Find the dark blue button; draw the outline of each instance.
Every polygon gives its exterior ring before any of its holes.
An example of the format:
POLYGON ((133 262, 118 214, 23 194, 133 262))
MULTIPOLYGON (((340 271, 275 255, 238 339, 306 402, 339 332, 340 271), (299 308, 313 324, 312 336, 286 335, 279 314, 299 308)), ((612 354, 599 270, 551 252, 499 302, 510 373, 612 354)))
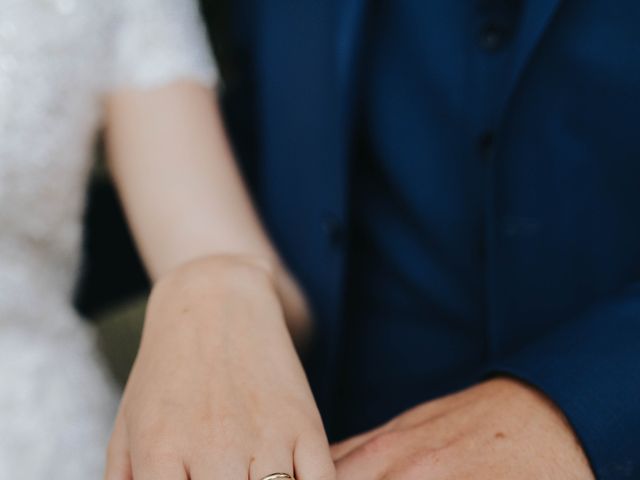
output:
POLYGON ((509 31, 505 28, 497 24, 487 24, 482 30, 480 36, 480 43, 485 50, 492 51, 497 51, 506 44, 509 38, 509 31))
POLYGON ((327 214, 322 218, 321 227, 323 232, 332 246, 341 247, 344 245, 345 237, 345 229, 342 221, 336 216, 332 214, 327 214))
POLYGON ((481 135, 478 140, 478 148, 480 156, 485 160, 490 160, 493 156, 495 149, 495 142, 496 140, 494 131, 487 131, 481 135))
POLYGON ((488 257, 487 252, 487 245, 486 240, 484 236, 480 236, 478 240, 476 247, 476 255, 478 260, 483 263, 486 263, 488 257))

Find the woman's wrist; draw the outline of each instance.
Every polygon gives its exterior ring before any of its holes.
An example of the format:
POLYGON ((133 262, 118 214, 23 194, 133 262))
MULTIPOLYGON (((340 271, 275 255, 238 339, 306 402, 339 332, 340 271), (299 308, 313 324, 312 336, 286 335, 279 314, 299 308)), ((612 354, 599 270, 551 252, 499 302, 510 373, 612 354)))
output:
MULTIPOLYGON (((155 282, 149 301, 147 321, 156 322, 161 317, 167 321, 178 320, 173 313, 180 304, 180 311, 187 310, 200 304, 210 304, 213 297, 222 299, 226 296, 241 296, 249 301, 258 301, 266 296, 276 297, 282 308, 284 319, 296 343, 300 346, 306 344, 311 333, 311 325, 309 311, 304 295, 292 277, 279 261, 264 257, 245 255, 212 255, 191 261, 165 274, 155 282)), ((198 315, 189 315, 191 321, 197 321, 198 315)))

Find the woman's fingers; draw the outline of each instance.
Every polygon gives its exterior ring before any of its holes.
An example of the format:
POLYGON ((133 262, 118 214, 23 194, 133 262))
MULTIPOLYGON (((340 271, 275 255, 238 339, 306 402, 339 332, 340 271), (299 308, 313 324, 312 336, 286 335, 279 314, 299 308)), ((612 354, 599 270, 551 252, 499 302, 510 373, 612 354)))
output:
POLYGON ((336 480, 336 472, 326 437, 321 434, 314 434, 307 437, 304 436, 299 439, 295 447, 294 455, 295 471, 296 480, 336 480))
POLYGON ((125 451, 122 455, 108 459, 105 473, 104 480, 133 480, 131 469, 131 466, 128 455, 125 451))
POLYGON ((285 473, 293 475, 294 471, 293 456, 293 451, 294 441, 279 440, 277 435, 269 435, 264 438, 261 443, 256 449, 249 467, 249 480, 260 480, 269 475, 276 473, 285 473))
POLYGON ((104 480, 133 480, 130 463, 128 460, 128 457, 122 457, 124 458, 112 461, 107 464, 105 473, 104 480))
POLYGON ((104 480, 133 480, 129 453, 127 445, 127 441, 125 429, 123 422, 117 421, 115 425, 106 458, 106 468, 104 476, 104 480))
POLYGON ((231 455, 227 452, 211 452, 210 454, 202 455, 193 461, 189 466, 190 480, 213 480, 217 479, 228 480, 236 479, 247 480, 249 464, 248 460, 241 457, 231 455))
POLYGON ((149 452, 138 455, 132 454, 132 468, 134 480, 188 480, 188 475, 184 464, 180 457, 173 453, 149 452))
POLYGON ((133 456, 128 453, 126 437, 121 437, 115 433, 110 447, 107 470, 104 480, 204 480, 217 479, 260 480, 274 473, 287 473, 299 480, 336 480, 336 472, 327 441, 323 433, 315 433, 301 437, 293 446, 291 442, 268 441, 261 447, 255 448, 256 454, 238 455, 228 451, 220 451, 213 448, 190 455, 186 459, 179 455, 176 450, 162 449, 152 446, 135 449, 133 456))

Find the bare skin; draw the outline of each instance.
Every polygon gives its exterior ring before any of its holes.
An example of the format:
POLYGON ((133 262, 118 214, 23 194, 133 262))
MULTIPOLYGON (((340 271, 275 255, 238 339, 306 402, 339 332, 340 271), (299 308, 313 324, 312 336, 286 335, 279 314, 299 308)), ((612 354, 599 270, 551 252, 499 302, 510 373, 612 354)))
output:
POLYGON ((184 267, 158 283, 151 299, 141 348, 124 396, 110 450, 108 480, 239 479, 258 480, 275 471, 297 473, 299 480, 328 480, 336 478, 321 420, 284 321, 282 308, 268 274, 249 263, 239 267, 238 259, 208 259, 184 267))
POLYGON ((338 480, 515 480, 590 480, 595 479, 582 449, 562 414, 548 399, 534 389, 511 379, 495 379, 462 392, 421 405, 400 416, 381 428, 333 446, 332 453, 338 472, 338 480))
POLYGON ((155 284, 147 312, 142 343, 121 404, 108 454, 106 480, 207 480, 214 478, 258 479, 275 472, 295 473, 300 480, 332 480, 336 476, 323 426, 291 338, 303 345, 310 333, 310 321, 304 297, 278 257, 260 225, 231 153, 212 92, 190 82, 179 82, 154 91, 122 91, 108 101, 108 135, 110 167, 143 258, 155 284))

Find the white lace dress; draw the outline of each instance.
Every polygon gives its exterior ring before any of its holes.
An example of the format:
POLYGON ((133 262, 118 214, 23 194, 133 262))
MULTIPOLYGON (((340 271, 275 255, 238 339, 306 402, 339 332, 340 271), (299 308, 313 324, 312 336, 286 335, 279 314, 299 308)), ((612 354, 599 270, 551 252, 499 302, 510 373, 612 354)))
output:
POLYGON ((0 0, 0 479, 33 480, 101 480, 104 454, 119 396, 95 350, 93 331, 78 318, 69 304, 78 264, 84 198, 94 137, 101 124, 104 99, 109 92, 122 87, 151 88, 184 77, 212 85, 216 79, 216 68, 211 60, 194 0, 0 0))

